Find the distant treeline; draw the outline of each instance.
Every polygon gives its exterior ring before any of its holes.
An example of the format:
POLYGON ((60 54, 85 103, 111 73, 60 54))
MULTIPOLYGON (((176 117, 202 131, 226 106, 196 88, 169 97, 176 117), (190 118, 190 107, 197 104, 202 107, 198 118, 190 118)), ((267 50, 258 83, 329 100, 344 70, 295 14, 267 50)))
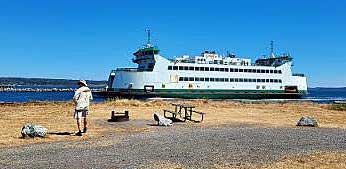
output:
MULTIPOLYGON (((55 79, 35 78, 25 78, 5 77, 0 77, 0 85, 14 85, 33 86, 76 86, 76 85, 79 80, 61 79, 55 79)), ((107 81, 98 81, 86 80, 89 86, 105 86, 107 83, 107 81)))

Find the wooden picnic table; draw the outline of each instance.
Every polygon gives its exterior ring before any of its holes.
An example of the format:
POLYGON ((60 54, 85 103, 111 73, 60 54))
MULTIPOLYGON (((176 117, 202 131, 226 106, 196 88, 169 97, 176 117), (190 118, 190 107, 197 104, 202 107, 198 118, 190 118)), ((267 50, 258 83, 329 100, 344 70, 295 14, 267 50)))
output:
POLYGON ((193 110, 195 107, 196 106, 185 104, 181 104, 171 103, 174 107, 175 105, 175 112, 180 115, 180 118, 181 116, 184 120, 184 121, 188 120, 192 120, 192 116, 193 110), (184 117, 183 115, 184 112, 184 117))
POLYGON ((182 118, 184 122, 187 120, 193 121, 195 122, 199 122, 203 121, 205 113, 199 112, 194 110, 196 107, 192 105, 185 104, 169 103, 175 107, 174 111, 166 109, 164 109, 164 117, 168 117, 166 116, 166 112, 172 114, 172 118, 175 119, 177 119, 177 115, 179 115, 181 119, 182 118), (202 120, 198 121, 192 119, 192 114, 195 113, 201 115, 201 119, 202 120))

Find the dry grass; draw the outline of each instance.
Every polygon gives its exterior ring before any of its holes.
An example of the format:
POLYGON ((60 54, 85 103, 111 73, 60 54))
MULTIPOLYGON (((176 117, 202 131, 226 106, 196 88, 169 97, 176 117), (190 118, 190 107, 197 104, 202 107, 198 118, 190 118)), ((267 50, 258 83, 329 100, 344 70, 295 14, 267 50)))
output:
MULTIPOLYGON (((0 131, 0 146, 3 147, 45 142, 57 141, 78 140, 98 137, 109 132, 121 132, 125 133, 134 132, 144 132, 150 130, 150 126, 131 126, 119 128, 115 128, 110 125, 105 125, 102 123, 97 123, 97 121, 106 121, 110 116, 112 110, 123 112, 125 110, 129 110, 131 120, 152 120, 154 111, 162 114, 162 108, 174 108, 168 102, 159 100, 151 101, 125 100, 117 100, 113 101, 101 103, 92 105, 89 117, 90 124, 88 134, 82 137, 55 135, 50 135, 44 139, 20 139, 20 131, 22 126, 27 123, 39 124, 48 128, 50 132, 76 132, 76 126, 75 121, 72 117, 73 113, 73 103, 34 103, 1 105, 0 108, 0 122, 3 128, 0 131)), ((206 112, 205 121, 202 123, 188 123, 188 125, 198 125, 203 127, 214 126, 229 124, 249 124, 273 127, 294 127, 297 121, 303 116, 311 116, 317 119, 320 123, 320 127, 333 128, 346 128, 346 111, 341 111, 329 110, 327 105, 319 105, 311 103, 275 103, 245 104, 234 102, 200 100, 178 102, 182 103, 191 104, 196 106, 198 111, 206 112)))
POLYGON ((346 168, 346 153, 334 152, 336 153, 327 153, 317 152, 319 153, 308 154, 310 155, 305 155, 291 156, 285 157, 278 162, 272 164, 268 164, 260 167, 261 168, 271 169, 284 168, 289 168, 298 169, 302 168, 307 169, 313 169, 317 168, 322 169, 326 168, 337 169, 342 169, 346 168))
MULTIPOLYGON (((212 166, 209 168, 215 168, 219 169, 232 168, 237 169, 235 168, 250 169, 342 169, 346 168, 346 153, 342 152, 315 152, 315 153, 304 155, 300 155, 286 156, 281 159, 278 161, 272 163, 266 164, 241 164, 237 165, 231 164, 221 164, 212 166)), ((174 166, 171 167, 174 168, 174 166)))

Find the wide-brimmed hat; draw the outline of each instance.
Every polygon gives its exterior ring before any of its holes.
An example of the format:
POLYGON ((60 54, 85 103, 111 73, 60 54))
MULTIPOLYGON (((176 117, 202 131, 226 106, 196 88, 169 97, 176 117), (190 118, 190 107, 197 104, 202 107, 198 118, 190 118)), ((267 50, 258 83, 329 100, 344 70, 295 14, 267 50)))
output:
POLYGON ((87 86, 87 84, 85 80, 81 80, 77 83, 79 84, 83 84, 81 85, 87 86))

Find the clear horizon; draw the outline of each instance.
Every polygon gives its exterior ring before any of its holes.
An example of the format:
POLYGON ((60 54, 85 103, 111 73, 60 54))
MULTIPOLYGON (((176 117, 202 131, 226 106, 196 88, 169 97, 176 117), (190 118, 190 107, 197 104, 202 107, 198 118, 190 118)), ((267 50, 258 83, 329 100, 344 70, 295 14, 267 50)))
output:
POLYGON ((146 2, 132 1, 119 2, 115 1, 64 1, 26 1, 22 0, 14 1, 5 0, 0 2, 0 59, 0 77, 52 78, 75 79, 107 80, 110 70, 119 67, 134 67, 136 64, 131 63, 132 53, 145 43, 146 39, 145 29, 150 28, 152 32, 152 42, 160 48, 162 56, 169 58, 184 55, 197 55, 206 50, 214 50, 221 54, 232 51, 240 57, 246 57, 254 60, 269 52, 269 44, 271 40, 275 40, 275 50, 277 54, 288 52, 294 57, 293 73, 304 73, 308 78, 309 87, 346 87, 346 58, 344 49, 346 45, 346 25, 344 21, 346 17, 346 1, 307 1, 303 2, 295 0, 287 1, 229 1, 216 1, 212 3, 205 1, 150 1, 146 2))

